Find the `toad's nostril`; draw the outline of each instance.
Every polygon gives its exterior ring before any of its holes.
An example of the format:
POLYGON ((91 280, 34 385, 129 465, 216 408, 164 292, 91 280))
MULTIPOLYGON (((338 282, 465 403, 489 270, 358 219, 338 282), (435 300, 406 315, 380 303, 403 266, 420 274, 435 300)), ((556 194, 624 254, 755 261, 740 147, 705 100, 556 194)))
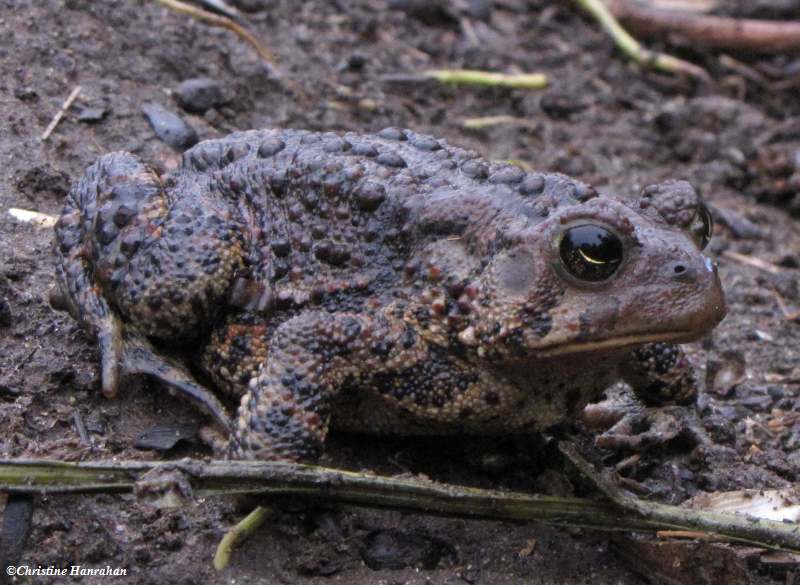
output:
POLYGON ((669 274, 675 279, 682 282, 692 282, 697 276, 697 271, 691 264, 684 261, 678 261, 670 264, 667 268, 669 274))

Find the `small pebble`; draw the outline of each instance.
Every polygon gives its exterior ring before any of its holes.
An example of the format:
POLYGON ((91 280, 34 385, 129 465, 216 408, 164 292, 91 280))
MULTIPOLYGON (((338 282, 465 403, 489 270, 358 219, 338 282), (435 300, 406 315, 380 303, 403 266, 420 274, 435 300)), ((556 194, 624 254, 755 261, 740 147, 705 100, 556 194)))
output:
POLYGON ((153 426, 143 431, 136 439, 133 446, 138 449, 165 451, 172 449, 175 445, 182 441, 189 441, 193 440, 197 432, 197 427, 193 425, 166 425, 162 426, 153 426))
POLYGON ((198 137, 196 131, 190 126, 179 116, 156 103, 149 102, 142 105, 141 111, 143 112, 158 138, 167 144, 177 149, 182 150, 189 148, 198 142, 198 137))
POLYGON ((439 539, 432 538, 424 534, 391 529, 375 531, 366 536, 361 552, 362 559, 367 566, 374 570, 392 569, 396 570, 408 567, 421 567, 428 570, 436 568, 443 556, 452 556, 455 552, 449 544, 439 539))
POLYGON ((350 71, 351 72, 359 72, 363 70, 369 59, 365 55, 358 53, 354 53, 339 63, 336 68, 340 72, 350 71))
POLYGON ((785 397, 785 393, 784 389, 779 386, 767 386, 767 392, 773 400, 779 400, 785 397))
POLYGON ((218 107, 226 103, 227 101, 223 87, 221 83, 213 79, 207 78, 194 78, 183 81, 179 85, 174 91, 174 95, 179 105, 188 112, 201 114, 212 108, 218 107))
POLYGON ((78 117, 79 122, 90 124, 99 123, 107 116, 108 112, 107 108, 95 108, 89 107, 82 110, 78 117))
POLYGON ((35 90, 30 87, 19 87, 14 90, 14 95, 18 100, 23 101, 32 101, 38 99, 38 94, 35 90))
POLYGON ((743 353, 736 351, 729 351, 722 354, 719 359, 711 359, 707 361, 706 380, 708 390, 721 397, 725 397, 730 396, 736 386, 745 380, 746 376, 746 363, 743 353))

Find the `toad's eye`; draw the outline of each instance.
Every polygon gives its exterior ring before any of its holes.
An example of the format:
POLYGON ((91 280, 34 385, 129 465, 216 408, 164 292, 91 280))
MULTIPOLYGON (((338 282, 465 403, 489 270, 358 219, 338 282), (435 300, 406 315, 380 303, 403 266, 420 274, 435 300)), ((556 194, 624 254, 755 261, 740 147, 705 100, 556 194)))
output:
POLYGON ((695 217, 689 229, 694 239, 701 250, 705 249, 713 234, 713 220, 708 208, 703 202, 699 202, 695 217))
POLYGON ((563 234, 559 247, 560 258, 567 271, 577 279, 589 282, 599 282, 607 279, 618 269, 623 257, 623 245, 619 238, 613 233, 607 229, 596 225, 587 224, 570 228, 563 234))

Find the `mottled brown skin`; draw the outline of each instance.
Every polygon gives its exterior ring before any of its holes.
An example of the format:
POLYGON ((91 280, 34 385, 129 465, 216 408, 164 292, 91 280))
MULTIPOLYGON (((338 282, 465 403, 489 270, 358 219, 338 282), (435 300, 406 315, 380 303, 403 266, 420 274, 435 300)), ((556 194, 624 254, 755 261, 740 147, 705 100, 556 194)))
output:
POLYGON ((687 182, 670 182, 650 187, 636 201, 599 196, 591 187, 559 174, 527 173, 512 165, 491 163, 473 153, 407 130, 387 129, 375 135, 338 135, 289 130, 249 131, 201 143, 185 153, 181 168, 160 178, 131 153, 112 153, 101 158, 72 189, 57 227, 58 279, 67 309, 98 337, 102 355, 104 392, 114 395, 121 376, 143 371, 185 391, 225 424, 226 414, 213 395, 197 384, 183 366, 153 346, 203 347, 200 363, 218 387, 243 398, 227 449, 230 457, 308 461, 320 456, 329 427, 384 433, 517 433, 541 430, 569 419, 622 375, 652 404, 690 402, 694 395, 694 379, 676 343, 697 339, 716 325, 724 315, 724 299, 714 266, 701 252, 693 232, 700 202, 687 182), (614 274, 601 282, 582 282, 565 268, 558 246, 567 228, 588 223, 604 226, 624 244, 624 258, 614 274))

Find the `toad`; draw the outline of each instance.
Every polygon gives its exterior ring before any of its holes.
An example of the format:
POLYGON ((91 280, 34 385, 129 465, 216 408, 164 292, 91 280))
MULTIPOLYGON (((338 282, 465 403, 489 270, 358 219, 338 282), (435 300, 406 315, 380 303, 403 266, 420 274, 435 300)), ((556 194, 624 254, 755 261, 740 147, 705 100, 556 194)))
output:
POLYGON ((687 404, 695 397, 695 382, 687 360, 676 344, 698 339, 718 324, 726 310, 715 264, 702 252, 711 234, 710 215, 691 185, 681 180, 649 186, 636 198, 601 195, 589 185, 560 174, 527 172, 516 166, 494 162, 430 136, 393 128, 368 135, 282 130, 247 131, 200 143, 184 153, 181 168, 160 176, 133 154, 118 152, 102 156, 71 189, 56 228, 57 281, 63 306, 99 340, 103 393, 115 396, 123 376, 140 373, 152 375, 206 407, 228 430, 227 457, 310 462, 320 457, 330 427, 382 434, 507 434, 540 431, 569 420, 621 378, 649 405, 687 404), (240 398, 238 413, 232 422, 209 385, 240 398))

